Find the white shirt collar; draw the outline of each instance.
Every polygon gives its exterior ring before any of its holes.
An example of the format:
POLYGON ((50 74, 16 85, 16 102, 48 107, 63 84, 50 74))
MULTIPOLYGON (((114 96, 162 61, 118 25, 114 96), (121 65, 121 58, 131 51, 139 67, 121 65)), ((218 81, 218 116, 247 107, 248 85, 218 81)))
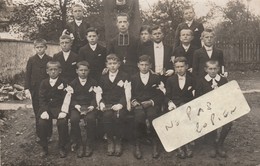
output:
POLYGON ((182 44, 182 45, 186 52, 189 48, 190 46, 190 44, 187 46, 182 44))
POLYGON ((55 85, 58 79, 58 77, 54 79, 50 78, 49 82, 52 87, 55 85))
POLYGON ((63 56, 65 60, 66 62, 69 56, 70 52, 71 51, 66 52, 63 51, 63 56))
POLYGON ((144 74, 140 72, 140 76, 143 77, 147 77, 151 74, 148 72, 145 74, 144 74))
POLYGON ((114 77, 118 74, 119 70, 118 70, 114 73, 109 72, 109 77, 113 77, 114 75, 114 77))
POLYGON ((82 20, 76 20, 75 18, 75 22, 79 27, 82 22, 82 20))
POLYGON ((181 76, 178 74, 177 74, 179 79, 186 79, 186 74, 185 74, 182 76, 181 76))
POLYGON ((212 51, 213 50, 213 46, 209 47, 208 48, 205 44, 204 46, 206 51, 212 51))
POLYGON ((191 25, 193 22, 193 20, 189 21, 185 21, 186 24, 191 25))
POLYGON ((40 54, 36 54, 38 55, 41 60, 45 54, 39 55, 40 54))
POLYGON ((155 43, 154 41, 154 48, 162 48, 163 47, 163 43, 162 42, 158 43, 155 43))
POLYGON ((93 45, 89 44, 90 48, 94 51, 96 49, 97 45, 97 43, 93 45))
POLYGON ((207 81, 211 81, 213 79, 217 80, 215 81, 220 81, 221 78, 220 75, 217 74, 215 78, 211 78, 208 73, 205 77, 205 78, 207 81))
POLYGON ((85 79, 81 79, 83 78, 78 77, 81 85, 84 86, 86 83, 87 82, 87 78, 85 79))

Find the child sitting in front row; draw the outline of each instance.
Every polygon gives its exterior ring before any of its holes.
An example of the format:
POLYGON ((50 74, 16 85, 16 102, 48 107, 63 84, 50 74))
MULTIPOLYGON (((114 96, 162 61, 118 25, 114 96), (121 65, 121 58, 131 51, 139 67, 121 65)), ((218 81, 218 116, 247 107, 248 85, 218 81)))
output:
MULTIPOLYGON (((187 72, 188 67, 187 60, 185 57, 176 57, 174 61, 174 66, 176 74, 167 79, 166 86, 166 101, 168 104, 168 109, 169 111, 173 110, 182 105, 192 100, 193 98, 193 92, 192 94, 193 89, 192 82, 192 78, 187 72)), ((187 157, 192 157, 193 153, 191 149, 189 147, 189 143, 184 146, 179 148, 177 156, 183 159, 187 157)))
MULTIPOLYGON (((220 69, 218 60, 210 60, 206 62, 205 67, 205 71, 207 75, 199 80, 197 85, 196 88, 195 96, 198 97, 219 87, 227 83, 228 82, 226 78, 221 76, 218 74, 220 69)), ((210 152, 210 157, 211 157, 215 158, 217 154, 221 157, 226 157, 226 152, 223 148, 224 141, 228 134, 231 129, 232 124, 231 122, 227 124, 223 126, 222 126, 219 138, 217 135, 217 130, 215 130, 206 135, 206 137, 210 142, 210 143, 213 147, 213 148, 210 152)))

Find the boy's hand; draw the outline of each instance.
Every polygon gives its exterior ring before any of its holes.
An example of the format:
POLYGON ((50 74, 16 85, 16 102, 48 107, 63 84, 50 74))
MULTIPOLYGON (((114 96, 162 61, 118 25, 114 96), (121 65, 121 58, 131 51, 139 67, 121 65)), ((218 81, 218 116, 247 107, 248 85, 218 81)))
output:
POLYGON ((224 72, 224 74, 220 74, 221 76, 227 78, 228 76, 228 72, 224 72))
POLYGON ((168 110, 172 111, 173 110, 177 108, 175 104, 173 102, 169 102, 168 105, 168 110))
POLYGON ((151 100, 147 100, 149 101, 145 101, 141 102, 141 103, 143 107, 143 108, 147 108, 151 106, 153 106, 153 101, 151 100))
POLYGON ((25 97, 29 99, 31 99, 31 94, 29 90, 30 89, 27 89, 23 92, 25 93, 25 97))
POLYGON ((131 106, 134 107, 141 105, 139 104, 141 103, 137 102, 137 100, 133 100, 131 103, 131 106))
POLYGON ((81 111, 81 106, 79 105, 75 105, 75 107, 80 113, 81 111))
POLYGON ((58 116, 58 119, 61 119, 66 117, 68 115, 64 112, 60 112, 58 116))
POLYGON ((108 74, 108 68, 104 68, 102 72, 102 75, 106 74, 107 72, 108 74))
POLYGON ((94 110, 94 106, 89 106, 88 108, 88 112, 93 111, 94 110))
POLYGON ((121 104, 116 104, 111 107, 111 109, 115 110, 113 111, 118 111, 122 109, 123 107, 123 105, 121 104))
POLYGON ((104 111, 105 105, 103 102, 101 102, 99 108, 100 106, 100 110, 103 111, 104 111))
POLYGON ((165 74, 165 76, 169 76, 173 75, 174 71, 175 70, 169 69, 171 70, 167 70, 165 74))
POLYGON ((40 118, 41 116, 41 119, 45 119, 48 120, 49 118, 49 114, 45 111, 41 114, 40 118))
POLYGON ((191 74, 193 70, 194 69, 190 68, 188 70, 191 74))

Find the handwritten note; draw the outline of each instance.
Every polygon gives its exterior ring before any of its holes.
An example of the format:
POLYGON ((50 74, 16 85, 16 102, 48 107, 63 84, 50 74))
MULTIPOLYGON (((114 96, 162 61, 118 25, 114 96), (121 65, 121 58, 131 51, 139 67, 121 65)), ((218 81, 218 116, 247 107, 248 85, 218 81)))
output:
POLYGON ((204 135, 234 120, 250 112, 250 108, 242 93, 238 84, 236 81, 232 81, 188 103, 177 108, 177 109, 167 113, 153 120, 153 125, 166 151, 169 152, 174 150, 204 135))

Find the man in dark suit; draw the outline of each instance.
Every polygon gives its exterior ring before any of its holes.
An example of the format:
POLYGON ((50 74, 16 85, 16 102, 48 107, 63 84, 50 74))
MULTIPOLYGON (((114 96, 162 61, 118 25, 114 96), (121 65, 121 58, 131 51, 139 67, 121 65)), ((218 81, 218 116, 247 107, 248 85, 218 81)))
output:
POLYGON ((79 49, 79 61, 84 60, 86 60, 90 65, 90 70, 89 77, 93 78, 97 81, 99 81, 101 75, 105 67, 106 55, 106 48, 97 43, 98 42, 99 34, 96 28, 90 27, 92 28, 88 28, 86 33, 86 37, 89 43, 79 49))
POLYGON ((190 29, 192 30, 194 35, 194 39, 191 41, 191 45, 193 45, 198 48, 202 47, 201 46, 201 41, 200 39, 202 31, 203 33, 204 28, 202 24, 194 20, 195 14, 193 7, 189 6, 186 6, 183 10, 183 16, 185 21, 179 24, 176 30, 175 35, 175 39, 174 48, 175 48, 180 45, 180 41, 179 37, 180 35, 180 31, 183 29, 190 29))
POLYGON ((62 51, 61 51, 53 56, 53 60, 55 61, 59 61, 62 67, 62 72, 60 76, 65 79, 68 83, 75 79, 77 77, 76 70, 76 65, 78 61, 78 55, 71 51, 72 40, 70 36, 68 35, 62 35, 59 40, 60 40, 60 44, 62 51))
MULTIPOLYGON (((138 159, 142 158, 142 154, 140 148, 140 139, 142 135, 143 128, 145 127, 145 122, 147 118, 152 125, 152 120, 159 116, 160 108, 160 104, 163 100, 164 93, 158 88, 162 83, 160 80, 159 76, 150 72, 151 64, 151 58, 147 55, 143 55, 139 57, 138 67, 141 72, 133 75, 131 79, 132 89, 132 99, 131 103, 134 108, 134 127, 135 149, 134 156, 138 159)), ((153 147, 152 156, 154 158, 159 158, 158 147, 158 139, 154 128, 152 128, 152 132, 151 134, 153 147)))
MULTIPOLYGON (((219 61, 217 60, 210 60, 206 62, 205 68, 205 72, 207 73, 204 77, 199 79, 197 86, 196 84, 196 89, 195 96, 198 97, 211 91, 227 83, 228 82, 226 78, 218 74, 219 70, 220 70, 219 61)), ((232 122, 229 123, 221 127, 221 131, 219 136, 218 137, 217 130, 215 130, 207 134, 206 137, 210 143, 212 147, 212 149, 209 153, 210 157, 214 158, 218 155, 221 157, 225 158, 227 156, 225 151, 223 147, 224 143, 225 140, 232 126, 232 122)))
POLYGON ((108 43, 107 52, 107 54, 115 54, 120 58, 121 62, 121 64, 120 69, 130 75, 134 74, 137 72, 137 68, 138 52, 137 54, 139 40, 129 34, 128 30, 129 24, 129 18, 127 14, 123 13, 122 13, 117 16, 117 22, 116 24, 119 31, 119 34, 108 43))
MULTIPOLYGON (((202 34, 202 40, 204 44, 204 46, 194 52, 193 63, 193 78, 198 81, 198 79, 203 78, 206 74, 205 70, 204 70, 206 62, 210 60, 217 60, 221 69, 222 69, 222 66, 224 66, 224 62, 223 51, 215 47, 214 48, 215 33, 210 29, 205 29, 202 34)), ((219 72, 223 73, 224 75, 224 71, 219 70, 219 72)))
MULTIPOLYGON (((192 100, 193 99, 193 95, 192 91, 194 90, 192 82, 193 81, 191 76, 187 74, 188 65, 187 63, 187 59, 184 57, 176 57, 174 61, 174 66, 176 74, 171 77, 167 79, 166 86, 166 102, 168 106, 168 110, 170 111, 175 109, 180 106, 192 100)), ((187 145, 178 148, 178 153, 177 155, 179 158, 192 157, 192 152, 190 148, 189 149, 189 144, 185 144, 187 145)))
POLYGON ((61 72, 61 64, 57 61, 49 61, 47 64, 47 68, 46 70, 49 78, 44 79, 41 83, 39 93, 39 115, 38 113, 39 119, 39 130, 40 144, 42 147, 42 151, 40 155, 45 158, 48 154, 48 142, 47 140, 49 127, 49 121, 52 121, 52 119, 57 119, 57 125, 59 137, 59 149, 60 157, 62 158, 66 157, 66 152, 65 147, 68 141, 68 122, 67 117, 68 111, 65 112, 61 109, 66 92, 65 91, 65 87, 68 83, 58 76, 61 72))
POLYGON ((110 156, 114 155, 119 157, 122 153, 122 141, 124 126, 123 124, 126 116, 126 99, 124 85, 129 75, 122 71, 118 70, 120 66, 120 59, 114 54, 109 54, 106 59, 107 60, 106 64, 109 71, 104 75, 101 76, 99 84, 103 91, 102 96, 102 100, 100 104, 100 110, 103 111, 103 117, 104 129, 107 134, 108 147, 107 151, 107 155, 110 156))
MULTIPOLYGON (((25 91, 26 97, 32 99, 32 104, 36 120, 36 133, 39 138, 38 126, 39 117, 38 119, 39 106, 39 89, 41 81, 48 77, 47 73, 46 72, 46 65, 52 58, 44 53, 47 48, 47 42, 43 39, 38 39, 34 41, 34 48, 37 54, 31 57, 30 57, 27 63, 26 69, 25 86, 25 91)), ((49 133, 49 137, 51 136, 52 130, 50 130, 49 133)), ((39 142, 38 138, 36 141, 39 142)))
POLYGON ((72 12, 74 19, 73 21, 68 23, 66 26, 64 32, 63 30, 63 34, 67 34, 73 36, 73 40, 72 49, 73 52, 78 53, 79 49, 83 46, 87 44, 87 41, 85 37, 86 31, 90 26, 91 25, 87 22, 86 18, 83 17, 83 8, 81 5, 77 4, 76 4, 72 6, 72 12))

